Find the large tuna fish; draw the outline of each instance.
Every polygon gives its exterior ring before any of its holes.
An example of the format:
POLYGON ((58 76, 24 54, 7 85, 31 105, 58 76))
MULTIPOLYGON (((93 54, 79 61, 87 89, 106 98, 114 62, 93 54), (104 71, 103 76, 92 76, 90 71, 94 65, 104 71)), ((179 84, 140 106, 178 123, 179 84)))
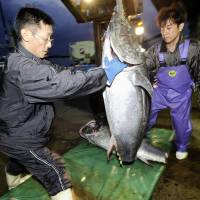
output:
POLYGON ((118 74, 110 86, 107 86, 103 94, 106 113, 109 126, 109 131, 107 127, 95 127, 97 122, 91 122, 81 128, 80 132, 81 136, 88 139, 92 143, 107 149, 108 158, 113 151, 116 152, 122 162, 127 163, 133 162, 137 157, 147 163, 150 160, 166 163, 166 154, 147 143, 144 137, 149 111, 149 103, 152 92, 152 87, 149 81, 146 77, 146 71, 143 65, 143 49, 141 48, 139 38, 134 33, 134 28, 126 18, 124 12, 122 0, 117 0, 117 5, 115 9, 115 12, 111 19, 107 29, 103 49, 102 60, 102 64, 104 67, 104 60, 106 56, 110 60, 112 60, 114 54, 123 62, 127 63, 128 67, 118 74), (95 130, 91 132, 92 128, 95 130))

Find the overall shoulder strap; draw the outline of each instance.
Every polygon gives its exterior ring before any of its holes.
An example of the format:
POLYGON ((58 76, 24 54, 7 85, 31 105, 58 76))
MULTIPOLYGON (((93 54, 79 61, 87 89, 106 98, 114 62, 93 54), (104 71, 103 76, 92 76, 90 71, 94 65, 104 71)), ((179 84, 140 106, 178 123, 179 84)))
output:
POLYGON ((158 57, 160 65, 161 66, 167 65, 166 64, 164 55, 165 54, 160 52, 161 45, 160 43, 157 47, 158 57))
POLYGON ((179 50, 180 56, 181 64, 185 64, 188 56, 188 52, 190 43, 190 41, 191 40, 187 39, 184 41, 185 42, 179 45, 179 50))

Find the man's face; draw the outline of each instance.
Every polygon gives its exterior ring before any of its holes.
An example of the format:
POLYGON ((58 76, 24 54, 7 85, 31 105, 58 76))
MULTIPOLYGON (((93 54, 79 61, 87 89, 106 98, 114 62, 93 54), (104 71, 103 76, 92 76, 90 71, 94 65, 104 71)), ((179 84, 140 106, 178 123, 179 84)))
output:
POLYGON ((166 44, 169 44, 174 42, 179 36, 183 28, 183 23, 179 25, 175 23, 174 22, 174 21, 169 19, 169 20, 166 21, 166 23, 162 23, 161 26, 161 33, 162 37, 166 44))
POLYGON ((27 39, 22 42, 22 43, 26 49, 32 53, 34 55, 39 58, 44 58, 48 53, 48 49, 52 47, 52 39, 51 39, 53 32, 53 28, 51 25, 45 24, 42 22, 40 22, 40 26, 36 27, 28 27, 29 31, 28 29, 29 33, 27 39))

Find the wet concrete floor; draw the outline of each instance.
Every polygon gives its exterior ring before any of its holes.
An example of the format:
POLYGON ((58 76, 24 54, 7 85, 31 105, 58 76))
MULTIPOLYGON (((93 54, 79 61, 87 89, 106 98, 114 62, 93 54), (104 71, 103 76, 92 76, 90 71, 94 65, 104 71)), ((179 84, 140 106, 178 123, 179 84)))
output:
MULTIPOLYGON (((192 111, 193 134, 189 150, 189 155, 188 159, 181 161, 176 160, 175 155, 175 151, 173 147, 172 148, 165 171, 162 175, 158 183, 155 188, 155 191, 153 192, 151 200, 200 200, 200 110, 195 107, 192 111)), ((78 131, 81 126, 82 125, 91 119, 94 119, 88 102, 88 98, 83 97, 77 100, 61 102, 56 103, 56 116, 52 130, 54 133, 54 137, 50 145, 52 149, 56 151, 61 154, 65 153, 69 149, 75 146, 82 140, 78 134, 78 131)), ((5 179, 4 169, 8 158, 2 154, 0 154, 0 196, 7 192, 7 187, 5 179)), ((171 129, 169 111, 164 111, 159 114, 158 119, 156 126, 162 128, 171 129)))

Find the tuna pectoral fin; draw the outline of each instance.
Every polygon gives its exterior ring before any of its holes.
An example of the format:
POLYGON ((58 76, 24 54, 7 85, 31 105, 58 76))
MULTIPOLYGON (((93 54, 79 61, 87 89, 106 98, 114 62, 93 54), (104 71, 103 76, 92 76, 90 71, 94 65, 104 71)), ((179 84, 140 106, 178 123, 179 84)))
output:
POLYGON ((141 71, 137 70, 136 69, 135 74, 134 76, 137 78, 132 79, 133 84, 140 87, 144 88, 150 96, 152 96, 153 90, 152 86, 149 80, 148 79, 141 71))

